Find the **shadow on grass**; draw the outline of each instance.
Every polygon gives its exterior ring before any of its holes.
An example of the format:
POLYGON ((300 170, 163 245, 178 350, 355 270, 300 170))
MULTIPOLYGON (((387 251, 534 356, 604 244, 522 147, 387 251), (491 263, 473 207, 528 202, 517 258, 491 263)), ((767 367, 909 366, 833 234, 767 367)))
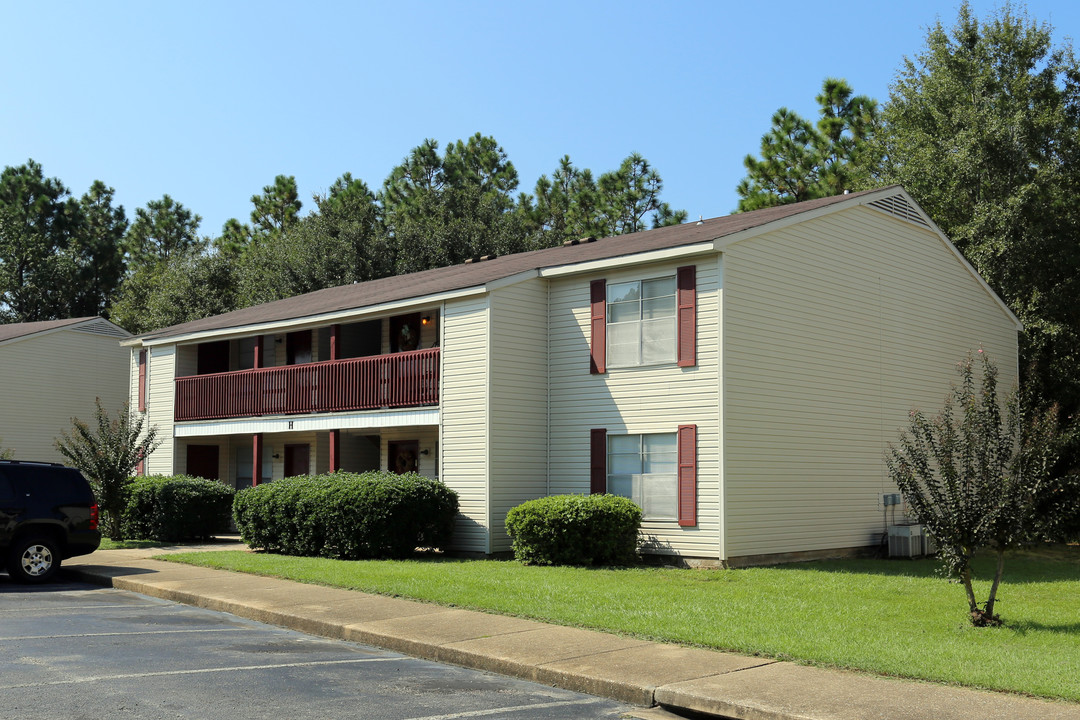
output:
MULTIPOLYGON (((1032 546, 1006 553, 1002 582, 1011 585, 1056 582, 1080 582, 1080 545, 1057 544, 1032 546)), ((847 559, 818 561, 769 566, 778 570, 810 571, 919 578, 942 578, 941 565, 935 558, 908 559, 904 558, 886 559, 847 559)), ((990 581, 993 577, 996 565, 996 557, 991 551, 977 555, 972 564, 973 576, 976 581, 990 581)))

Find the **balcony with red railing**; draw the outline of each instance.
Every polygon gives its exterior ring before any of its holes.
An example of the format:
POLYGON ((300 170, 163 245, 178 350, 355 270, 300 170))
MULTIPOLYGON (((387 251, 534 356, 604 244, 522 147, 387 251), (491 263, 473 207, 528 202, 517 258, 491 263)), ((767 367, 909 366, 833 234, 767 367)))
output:
POLYGON ((439 348, 382 355, 175 378, 175 421, 184 421, 411 407, 438 405, 439 399, 439 348))

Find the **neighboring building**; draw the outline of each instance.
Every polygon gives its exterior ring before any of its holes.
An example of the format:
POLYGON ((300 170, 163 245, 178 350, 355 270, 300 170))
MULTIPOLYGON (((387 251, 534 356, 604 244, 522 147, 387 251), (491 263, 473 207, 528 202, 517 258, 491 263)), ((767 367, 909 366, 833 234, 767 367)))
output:
POLYGON ((62 431, 71 431, 73 417, 92 423, 96 408, 95 399, 100 398, 103 406, 113 414, 119 411, 128 396, 129 351, 119 345, 119 341, 132 336, 125 330, 99 316, 73 319, 0 325, 0 447, 13 450, 15 459, 65 462, 53 444, 62 431))
POLYGON ((914 406, 939 409, 963 355, 982 346, 999 365, 1005 387, 1016 379, 1018 321, 903 190, 892 187, 476 262, 320 291, 160 330, 131 340, 131 406, 143 409, 166 441, 149 459, 148 473, 197 473, 240 486, 295 474, 333 470, 410 469, 439 478, 459 493, 462 508, 454 547, 462 552, 491 553, 510 549, 503 521, 509 508, 539 495, 609 491, 631 496, 644 507, 648 551, 734 565, 837 553, 880 543, 887 514, 880 495, 892 491, 882 454, 914 406))

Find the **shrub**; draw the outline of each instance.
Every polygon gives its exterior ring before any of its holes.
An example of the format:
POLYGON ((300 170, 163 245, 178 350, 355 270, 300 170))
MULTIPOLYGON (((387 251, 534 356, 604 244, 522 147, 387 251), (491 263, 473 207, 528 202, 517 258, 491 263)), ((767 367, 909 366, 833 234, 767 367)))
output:
POLYGON ((233 504, 233 516, 242 538, 252 547, 285 554, 349 559, 408 556, 418 548, 442 548, 450 541, 458 508, 458 495, 438 481, 413 473, 399 475, 383 471, 374 471, 361 474, 341 472, 326 475, 293 477, 245 489, 236 494, 233 504))
POLYGON ((123 537, 134 539, 151 539, 169 541, 206 538, 229 529, 229 514, 234 490, 217 481, 183 475, 133 478, 126 490, 127 502, 122 518, 123 537))
POLYGON ((515 558, 527 564, 556 565, 598 565, 627 564, 635 561, 638 533, 642 516, 641 509, 629 499, 607 494, 588 495, 559 495, 528 501, 510 510, 506 519, 506 529, 512 539, 515 558))

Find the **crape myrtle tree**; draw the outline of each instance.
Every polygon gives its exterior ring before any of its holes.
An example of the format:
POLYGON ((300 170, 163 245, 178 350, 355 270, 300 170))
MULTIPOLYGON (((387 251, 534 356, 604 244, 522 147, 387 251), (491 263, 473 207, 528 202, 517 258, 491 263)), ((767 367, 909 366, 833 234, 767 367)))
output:
POLYGON ((959 364, 960 379, 939 414, 930 418, 918 410, 912 410, 908 429, 885 454, 889 474, 910 506, 910 511, 937 543, 944 570, 963 582, 973 625, 993 627, 1002 623, 994 608, 1004 568, 1005 551, 1030 541, 1060 539, 1067 530, 1066 522, 1080 497, 1080 477, 1056 474, 1055 465, 1064 439, 1060 433, 1056 405, 1036 410, 1030 398, 1016 391, 1001 399, 997 387, 997 369, 981 349, 976 360, 971 354, 959 364), (972 583, 971 562, 976 553, 985 547, 996 554, 996 569, 986 603, 980 608, 972 583))
POLYGON ((82 471, 90 482, 102 512, 102 528, 108 538, 121 539, 121 515, 126 502, 125 488, 138 463, 149 456, 162 443, 157 438, 157 426, 144 427, 144 419, 140 414, 132 415, 125 403, 114 420, 97 398, 93 426, 74 417, 70 434, 63 431, 55 443, 56 448, 72 466, 82 471))

